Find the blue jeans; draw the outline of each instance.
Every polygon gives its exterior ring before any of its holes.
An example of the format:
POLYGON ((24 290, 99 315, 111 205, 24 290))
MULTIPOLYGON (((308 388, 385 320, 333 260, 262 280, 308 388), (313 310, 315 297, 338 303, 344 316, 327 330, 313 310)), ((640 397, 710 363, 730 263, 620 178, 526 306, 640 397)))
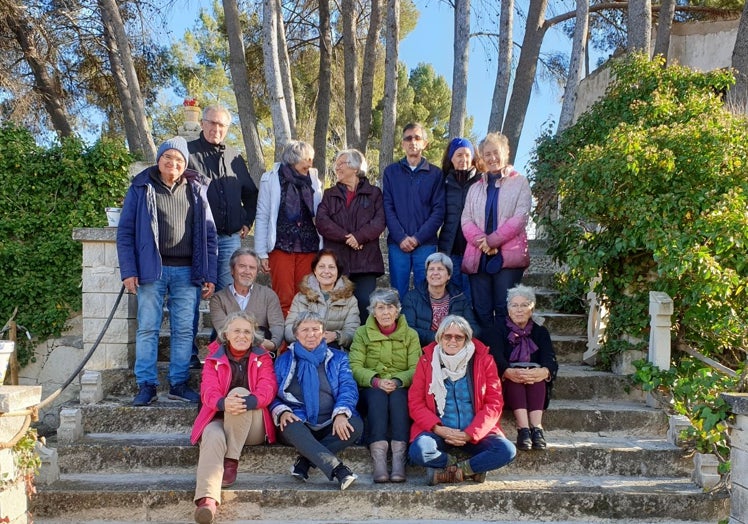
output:
POLYGON ((450 258, 453 264, 453 270, 450 281, 458 287, 463 292, 469 303, 472 303, 472 297, 468 274, 462 273, 461 268, 463 257, 462 255, 450 255, 450 258))
POLYGON ((469 463, 473 472, 480 473, 498 469, 512 462, 516 455, 516 447, 507 439, 498 435, 488 435, 475 444, 469 443, 459 447, 450 446, 440 437, 433 433, 427 432, 421 432, 411 444, 409 450, 409 457, 412 463, 416 465, 433 468, 445 468, 448 464, 450 454, 466 454, 470 456, 469 463))
POLYGON ((525 269, 507 269, 500 270, 497 274, 491 274, 484 272, 469 275, 474 310, 478 324, 484 334, 490 332, 498 322, 503 322, 507 315, 507 293, 510 288, 520 283, 525 269))
POLYGON ((407 253, 401 250, 398 244, 388 243, 388 253, 390 277, 391 286, 395 288, 399 292, 401 302, 409 290, 410 284, 410 275, 412 270, 414 277, 414 287, 425 280, 425 260, 432 254, 436 252, 436 245, 421 245, 411 252, 407 253))
POLYGON ((199 288, 191 283, 191 267, 163 266, 162 277, 153 283, 141 284, 137 293, 138 310, 137 314, 138 326, 136 334, 136 358, 134 370, 138 385, 149 384, 158 386, 158 377, 157 366, 159 333, 162 321, 164 300, 168 292, 169 299, 170 351, 169 382, 172 386, 186 382, 189 377, 189 367, 192 350, 192 321, 198 295, 199 288))
POLYGON ((229 286, 233 281, 230 269, 229 261, 233 253, 241 247, 241 238, 239 232, 229 235, 218 235, 217 239, 218 249, 218 260, 217 264, 218 272, 217 282, 215 288, 215 293, 229 286))

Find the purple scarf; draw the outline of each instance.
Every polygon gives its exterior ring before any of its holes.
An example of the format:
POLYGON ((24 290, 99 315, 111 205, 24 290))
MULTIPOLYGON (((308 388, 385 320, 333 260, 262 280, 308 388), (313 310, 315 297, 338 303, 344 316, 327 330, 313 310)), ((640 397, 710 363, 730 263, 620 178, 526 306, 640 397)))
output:
POLYGON ((509 362, 531 362, 530 355, 539 349, 530 336, 534 324, 531 318, 524 328, 520 328, 507 316, 506 325, 510 331, 507 338, 510 344, 513 348, 512 352, 509 358, 509 362))

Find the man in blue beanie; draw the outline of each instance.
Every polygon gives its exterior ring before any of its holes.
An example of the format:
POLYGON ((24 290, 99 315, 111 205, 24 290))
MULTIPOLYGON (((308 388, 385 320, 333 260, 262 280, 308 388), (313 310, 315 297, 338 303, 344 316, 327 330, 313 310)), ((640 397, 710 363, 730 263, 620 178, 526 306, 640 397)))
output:
POLYGON ((213 293, 217 277, 217 253, 216 232, 207 198, 207 183, 197 172, 186 169, 189 153, 185 139, 178 136, 164 142, 158 149, 156 166, 149 167, 134 177, 126 195, 117 232, 117 248, 121 277, 128 292, 138 295, 135 373, 139 391, 133 402, 133 406, 146 406, 157 399, 158 376, 157 368, 158 342, 165 296, 169 296, 170 330, 169 398, 194 403, 199 402, 199 395, 187 385, 193 337, 192 318, 198 299, 198 290, 202 288, 202 297, 207 300, 213 293))

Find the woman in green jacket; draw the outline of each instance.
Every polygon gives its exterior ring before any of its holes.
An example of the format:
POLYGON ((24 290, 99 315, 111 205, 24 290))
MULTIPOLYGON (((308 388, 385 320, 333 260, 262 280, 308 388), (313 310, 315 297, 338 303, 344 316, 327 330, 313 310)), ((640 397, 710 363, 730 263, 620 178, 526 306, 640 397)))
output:
POLYGON ((350 350, 349 359, 353 375, 361 390, 361 397, 368 410, 365 438, 370 450, 374 465, 373 482, 404 482, 410 423, 407 400, 407 389, 410 385, 421 351, 418 335, 407 323, 405 317, 400 314, 401 306, 398 293, 394 288, 375 289, 370 297, 369 306, 370 315, 365 324, 356 331, 350 350), (392 473, 388 474, 387 466, 388 436, 391 436, 392 460, 392 473))

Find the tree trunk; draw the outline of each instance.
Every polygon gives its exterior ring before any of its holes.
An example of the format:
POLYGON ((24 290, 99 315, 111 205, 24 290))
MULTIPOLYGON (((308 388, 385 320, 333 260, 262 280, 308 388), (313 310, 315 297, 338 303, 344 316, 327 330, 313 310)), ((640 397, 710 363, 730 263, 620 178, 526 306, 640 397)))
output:
POLYGON ((739 114, 748 113, 748 1, 744 6, 739 25, 735 44, 732 56, 732 66, 736 71, 736 83, 730 90, 727 97, 728 105, 732 111, 739 114))
POLYGON ((453 52, 454 60, 453 65, 452 100, 449 127, 449 137, 461 137, 464 133, 464 126, 467 115, 466 106, 469 57, 470 22, 470 0, 455 0, 454 9, 454 37, 453 52))
POLYGON ((513 18, 514 4, 513 0, 502 0, 499 25, 499 52, 497 74, 493 95, 488 127, 488 132, 495 132, 503 129, 504 114, 509 90, 512 66, 513 42, 513 18))
POLYGON ((586 54, 586 47, 588 34, 589 6, 588 0, 577 0, 576 4, 577 8, 576 15, 576 19, 570 65, 564 93, 558 128, 559 133, 568 127, 573 123, 578 87, 582 77, 582 68, 586 54))
POLYGON ((51 75, 49 71, 48 65, 43 59, 35 43, 34 38, 38 33, 25 15, 19 12, 16 16, 10 16, 5 20, 19 45, 25 60, 32 72, 34 79, 33 90, 42 100, 53 127, 60 137, 73 136, 73 130, 63 103, 65 95, 59 77, 59 73, 54 69, 51 75))
POLYGON ((651 15, 651 0, 629 0, 628 5, 628 51, 641 51, 648 54, 650 50, 652 20, 651 15))
POLYGON ((354 0, 342 0, 341 8, 343 31, 344 71, 345 115, 346 137, 345 144, 357 147, 361 141, 361 135, 359 115, 358 55, 358 49, 356 37, 357 27, 356 23, 357 15, 354 0))
POLYGON ((359 116, 360 120, 360 141, 356 144, 351 144, 363 153, 366 152, 372 119, 374 80, 382 21, 382 14, 383 0, 372 0, 370 17, 363 60, 359 116))
POLYGON ((547 4, 547 0, 530 0, 529 8, 522 48, 516 71, 510 100, 503 128, 503 132, 508 138, 510 149, 510 162, 514 161, 527 110, 536 73, 538 57, 546 29, 544 22, 544 17, 547 4))
POLYGON ((318 9, 319 15, 319 69, 318 90, 313 145, 315 152, 314 165, 317 169, 323 180, 327 170, 326 152, 327 148, 327 138, 330 114, 331 92, 332 44, 331 40, 330 11, 329 0, 320 0, 318 9))
POLYGON ((156 150, 149 128, 145 106, 141 90, 124 25, 116 0, 98 0, 102 16, 102 20, 111 25, 112 32, 119 51, 122 68, 127 82, 135 124, 138 128, 140 140, 137 144, 132 144, 137 148, 135 152, 140 153, 147 162, 155 162, 156 150))
POLYGON ((278 0, 263 0, 263 52, 265 77, 268 93, 268 102, 272 118, 275 143, 275 161, 279 161, 283 148, 291 139, 291 131, 280 72, 280 66, 278 46, 278 32, 277 23, 280 6, 278 0))
POLYGON ((295 101, 295 97, 292 79, 290 61, 287 44, 285 36, 285 28, 280 1, 278 5, 277 16, 278 46, 279 55, 280 71, 283 89, 291 136, 293 138, 297 138, 295 101))
POLYGON ((236 0, 223 0, 224 17, 229 46, 229 63, 234 93, 236 97, 240 123, 247 156, 249 173, 257 180, 264 171, 264 157, 257 128, 257 120, 253 98, 249 86, 249 79, 244 46, 240 21, 240 14, 236 0))
POLYGON ((396 130, 397 82, 398 66, 399 42, 399 22, 400 0, 387 0, 387 14, 385 30, 386 47, 385 52, 385 80, 383 104, 382 131, 379 159, 380 174, 386 166, 393 162, 396 130))
POLYGON ((657 30, 657 34, 654 51, 654 56, 661 55, 665 58, 665 64, 667 62, 671 33, 674 17, 676 4, 676 0, 663 0, 659 12, 657 30))

